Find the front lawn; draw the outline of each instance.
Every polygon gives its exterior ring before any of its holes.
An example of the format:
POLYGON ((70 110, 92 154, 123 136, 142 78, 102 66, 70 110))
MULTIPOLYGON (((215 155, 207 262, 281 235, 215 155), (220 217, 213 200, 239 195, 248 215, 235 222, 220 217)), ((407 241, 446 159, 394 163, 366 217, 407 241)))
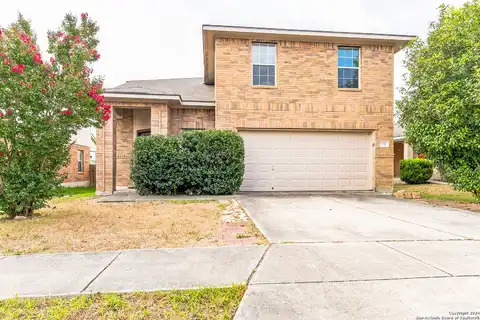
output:
POLYGON ((480 205, 478 199, 475 199, 470 193, 456 190, 454 190, 452 186, 447 184, 420 184, 416 185, 404 184, 394 184, 394 192, 401 190, 405 190, 415 192, 420 192, 422 198, 430 203, 443 205, 480 212, 480 205))
POLYGON ((33 218, 17 220, 0 220, 0 254, 6 255, 45 252, 70 252, 77 251, 86 252, 146 248, 178 247, 255 244, 263 238, 250 230, 256 230, 252 222, 247 218, 241 221, 223 222, 228 205, 214 201, 162 201, 119 203, 99 203, 95 198, 58 198, 50 202, 49 207, 36 211, 33 218), (247 232, 252 236, 248 239, 235 239, 236 234, 247 232))
POLYGON ((208 288, 196 290, 183 290, 152 292, 148 293, 83 295, 71 297, 45 298, 28 298, 22 299, 18 298, 0 301, 0 319, 7 319, 88 319, 232 319, 246 290, 246 285, 235 285, 228 288, 208 288))
POLYGON ((90 196, 94 196, 96 191, 95 187, 61 187, 59 190, 62 195, 67 196, 74 196, 74 195, 86 197, 90 196))

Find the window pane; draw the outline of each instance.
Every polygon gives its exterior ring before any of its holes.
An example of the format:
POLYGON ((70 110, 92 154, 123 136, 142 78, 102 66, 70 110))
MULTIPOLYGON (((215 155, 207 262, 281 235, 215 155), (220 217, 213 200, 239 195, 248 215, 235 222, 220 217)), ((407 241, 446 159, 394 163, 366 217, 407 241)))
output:
POLYGON ((253 85, 260 85, 260 76, 254 76, 253 79, 253 85))
POLYGON ((268 75, 268 66, 265 66, 261 65, 260 67, 259 65, 260 71, 260 76, 264 76, 268 75))
POLYGON ((352 66, 355 67, 359 67, 359 58, 357 57, 355 58, 353 58, 352 62, 352 66))
POLYGON ((253 76, 255 77, 260 75, 260 66, 258 65, 254 65, 253 68, 253 76))
POLYGON ((358 80, 359 74, 359 70, 357 69, 350 69, 351 73, 351 78, 356 79, 358 80))
POLYGON ((352 51, 353 57, 359 57, 359 48, 352 48, 352 51))
POLYGON ((276 48, 275 45, 271 45, 268 47, 268 51, 269 55, 271 55, 275 56, 276 52, 276 48))
POLYGON ((339 66, 342 67, 354 67, 353 63, 352 58, 339 58, 339 66))
POLYGON ((268 85, 273 86, 275 86, 275 74, 271 74, 270 76, 269 74, 268 81, 269 79, 268 85))
POLYGON ((259 64, 268 64, 268 55, 265 54, 261 54, 259 58, 259 64))
POLYGON ((252 56, 252 60, 253 64, 259 64, 260 62, 259 54, 253 54, 252 56))
POLYGON ((262 45, 260 45, 260 53, 261 55, 265 55, 268 54, 268 48, 266 46, 262 45))
POLYGON ((269 83, 268 76, 264 75, 266 76, 260 76, 260 85, 269 85, 269 83))
POLYGON ((273 55, 268 55, 267 58, 267 64, 271 65, 275 65, 275 56, 273 55))
POLYGON ((253 44, 252 47, 252 54, 254 55, 258 55, 259 51, 259 46, 257 44, 253 44))
POLYGON ((275 76, 275 66, 270 66, 266 67, 268 68, 268 75, 272 75, 275 76))
POLYGON ((353 71, 355 70, 351 69, 345 69, 344 72, 344 78, 348 79, 352 79, 353 77, 353 71))

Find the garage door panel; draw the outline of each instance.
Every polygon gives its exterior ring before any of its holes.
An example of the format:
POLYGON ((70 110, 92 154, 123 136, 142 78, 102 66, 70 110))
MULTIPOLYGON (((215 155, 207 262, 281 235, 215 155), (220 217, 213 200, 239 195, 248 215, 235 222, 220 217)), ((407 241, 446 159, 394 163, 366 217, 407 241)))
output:
POLYGON ((304 191, 327 190, 371 190, 373 183, 372 175, 373 169, 373 155, 371 135, 366 133, 311 132, 273 131, 241 131, 240 133, 244 139, 246 152, 245 165, 245 178, 241 190, 248 191, 304 191))

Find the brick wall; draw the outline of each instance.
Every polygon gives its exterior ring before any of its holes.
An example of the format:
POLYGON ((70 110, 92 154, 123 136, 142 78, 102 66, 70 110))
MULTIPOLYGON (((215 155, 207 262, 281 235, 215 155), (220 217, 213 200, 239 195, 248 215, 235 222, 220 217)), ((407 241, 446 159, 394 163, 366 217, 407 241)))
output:
POLYGON ((215 109, 185 108, 174 108, 170 110, 170 134, 175 135, 179 134, 183 128, 203 129, 211 129, 215 128, 215 109))
MULTIPOLYGON (((149 119, 150 123, 151 134, 178 134, 182 128, 204 128, 206 129, 215 127, 215 113, 214 109, 199 108, 172 108, 166 104, 138 103, 111 100, 107 102, 113 105, 114 109, 112 118, 106 123, 104 127, 97 130, 97 148, 96 187, 98 193, 110 193, 118 188, 123 188, 131 186, 130 175, 130 171, 131 155, 133 148, 134 139, 136 135, 135 128, 135 123, 140 123, 144 124, 146 119, 135 119, 133 114, 140 115, 145 115, 145 112, 134 112, 135 109, 139 110, 150 109, 150 115, 149 119)), ((141 129, 145 129, 142 125, 141 129)))
POLYGON ((354 130, 361 129, 373 132, 376 140, 375 161, 375 185, 379 191, 391 191, 393 182, 393 97, 394 91, 393 82, 394 52, 391 46, 361 45, 360 76, 361 89, 338 89, 337 80, 337 44, 285 41, 277 41, 277 86, 273 88, 252 88, 252 67, 251 48, 252 40, 236 39, 216 39, 215 86, 216 107, 215 122, 216 128, 238 129, 243 128, 270 128, 324 130, 354 130), (389 141, 389 148, 380 148, 380 141, 389 141))
POLYGON ((74 144, 70 148, 70 160, 68 165, 59 171, 60 174, 66 174, 67 176, 64 182, 66 184, 78 182, 83 182, 88 183, 90 180, 89 176, 90 168, 90 147, 74 144), (78 153, 81 149, 84 153, 84 172, 78 172, 78 153))

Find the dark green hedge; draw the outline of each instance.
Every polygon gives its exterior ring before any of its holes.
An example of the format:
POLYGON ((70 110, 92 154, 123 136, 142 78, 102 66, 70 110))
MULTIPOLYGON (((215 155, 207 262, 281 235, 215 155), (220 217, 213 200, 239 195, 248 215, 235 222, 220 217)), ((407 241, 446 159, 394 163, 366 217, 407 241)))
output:
POLYGON ((401 180, 407 183, 412 184, 419 184, 426 183, 432 177, 433 173, 433 165, 431 161, 424 159, 415 158, 413 159, 409 159, 401 160, 400 165, 400 176, 401 180))
POLYGON ((132 158, 131 178, 138 193, 142 195, 153 194, 210 194, 215 195, 232 194, 239 190, 243 180, 244 170, 244 147, 243 140, 238 133, 227 130, 204 130, 200 131, 190 131, 184 132, 178 136, 158 136, 140 137, 135 140, 132 158))

